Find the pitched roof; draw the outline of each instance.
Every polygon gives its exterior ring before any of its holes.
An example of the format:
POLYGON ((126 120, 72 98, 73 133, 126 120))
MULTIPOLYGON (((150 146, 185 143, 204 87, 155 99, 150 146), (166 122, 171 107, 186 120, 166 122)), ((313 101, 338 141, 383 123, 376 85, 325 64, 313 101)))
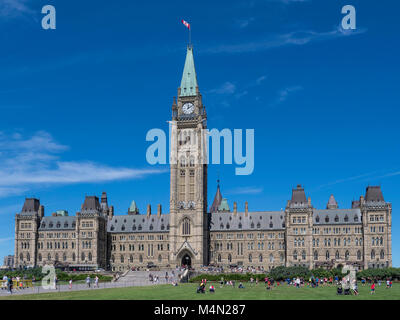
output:
POLYGON ((94 212, 101 211, 101 207, 99 202, 99 198, 96 196, 86 196, 84 202, 82 206, 82 212, 94 212))
POLYGON ((337 209, 338 207, 338 205, 333 195, 334 194, 331 194, 327 204, 327 208, 325 209, 337 209))
POLYGON ((38 213, 40 205, 40 201, 39 199, 31 198, 26 198, 22 209, 21 212, 22 215, 28 215, 36 213, 38 213))
POLYGON ((212 205, 210 209, 210 213, 218 212, 219 206, 221 205, 222 199, 222 193, 221 195, 219 183, 218 181, 217 189, 212 205))
POLYGON ((185 96, 196 96, 196 89, 198 85, 197 83, 197 79, 194 62, 193 53, 193 47, 188 45, 187 50, 187 51, 183 74, 182 76, 180 88, 181 89, 180 93, 180 97, 185 96))
POLYGON ((50 216, 46 217, 42 217, 41 223, 39 227, 39 231, 54 230, 73 230, 75 229, 75 225, 76 217, 74 216, 50 216))
POLYGON ((139 214, 137 215, 126 215, 114 216, 107 224, 107 232, 116 233, 133 233, 156 232, 169 232, 169 226, 170 214, 160 214, 162 216, 152 215, 148 218, 143 214, 139 214))
POLYGON ((351 209, 313 209, 313 224, 318 225, 325 225, 346 224, 361 224, 362 222, 361 212, 359 208, 355 208, 351 209))
POLYGON ((384 200, 382 192, 380 186, 368 186, 366 190, 365 201, 368 202, 384 202, 384 200))
POLYGON ((290 203, 290 207, 294 208, 299 207, 303 207, 307 205, 308 203, 304 190, 305 189, 300 186, 302 185, 297 185, 297 187, 296 189, 292 189, 292 197, 290 203))
POLYGON ((245 230, 256 231, 283 230, 285 227, 285 215, 283 211, 258 211, 254 212, 248 212, 247 216, 245 212, 237 212, 236 215, 229 212, 221 212, 215 213, 211 215, 211 231, 236 231, 245 230))

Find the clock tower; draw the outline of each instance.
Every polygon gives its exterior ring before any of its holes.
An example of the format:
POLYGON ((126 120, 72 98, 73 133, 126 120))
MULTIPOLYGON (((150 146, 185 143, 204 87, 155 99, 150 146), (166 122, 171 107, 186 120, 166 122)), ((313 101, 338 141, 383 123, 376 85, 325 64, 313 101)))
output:
POLYGON ((170 258, 171 264, 192 266, 197 267, 208 264, 209 256, 209 217, 207 213, 207 179, 206 132, 205 134, 207 116, 198 87, 193 55, 193 46, 188 46, 181 84, 178 90, 178 98, 174 100, 172 107, 172 115, 170 140, 170 232, 169 236, 170 248, 170 258))

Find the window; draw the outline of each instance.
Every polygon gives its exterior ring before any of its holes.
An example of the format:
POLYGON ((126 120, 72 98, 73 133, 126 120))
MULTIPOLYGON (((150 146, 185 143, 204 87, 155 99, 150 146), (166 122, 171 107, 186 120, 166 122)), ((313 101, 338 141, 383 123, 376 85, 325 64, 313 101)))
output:
POLYGON ((325 218, 325 222, 328 223, 329 221, 329 217, 327 215, 325 218))
POLYGON ((296 249, 293 253, 293 259, 296 260, 297 260, 297 256, 298 258, 297 254, 297 250, 296 249))
POLYGON ((326 260, 329 260, 330 259, 330 255, 329 251, 326 251, 326 260))
POLYGON ((183 221, 182 226, 182 234, 185 235, 190 235, 190 220, 187 218, 186 217, 183 221))
POLYGON ((249 254, 249 261, 251 264, 252 260, 252 254, 249 254))
POLYGON ((316 220, 317 223, 319 223, 320 219, 318 215, 317 215, 315 220, 316 220))
POLYGON ((348 250, 346 250, 345 255, 345 260, 348 261, 349 259, 349 255, 350 255, 348 250))
POLYGON ((357 252, 357 260, 361 260, 361 252, 359 249, 357 252))
POLYGON ((318 252, 316 251, 314 251, 314 260, 318 260, 318 252))
POLYGON ((371 259, 375 259, 375 250, 372 250, 371 253, 371 259))
POLYGON ((304 249, 302 252, 302 260, 306 260, 306 252, 304 249))

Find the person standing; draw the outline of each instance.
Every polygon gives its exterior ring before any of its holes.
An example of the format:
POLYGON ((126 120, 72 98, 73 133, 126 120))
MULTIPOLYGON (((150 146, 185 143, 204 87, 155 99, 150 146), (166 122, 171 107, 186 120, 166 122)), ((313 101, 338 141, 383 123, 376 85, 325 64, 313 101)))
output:
POLYGON ((73 289, 72 288, 72 279, 70 279, 69 282, 69 290, 73 289))
POLYGON ((375 294, 375 284, 376 283, 372 282, 371 287, 371 294, 375 294))
POLYGON ((8 280, 8 290, 10 294, 12 294, 13 284, 13 282, 12 277, 9 277, 8 280))
POLYGON ((89 274, 86 279, 86 281, 88 288, 90 288, 90 284, 91 280, 89 274))

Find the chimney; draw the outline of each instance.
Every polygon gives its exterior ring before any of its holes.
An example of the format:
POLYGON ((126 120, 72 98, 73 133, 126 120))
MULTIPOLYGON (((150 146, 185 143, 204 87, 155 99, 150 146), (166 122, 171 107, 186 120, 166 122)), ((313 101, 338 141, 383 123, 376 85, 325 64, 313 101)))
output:
POLYGON ((151 206, 149 203, 147 206, 147 218, 149 218, 151 214, 151 206))
POLYGON ((311 206, 311 197, 308 197, 308 205, 311 206))
POLYGON ((53 217, 57 216, 57 214, 58 213, 54 212, 52 214, 53 217))
POLYGON ((114 206, 110 206, 108 216, 109 214, 109 219, 111 220, 113 218, 114 214, 114 206))
POLYGON ((233 212, 235 216, 237 213, 237 204, 238 203, 234 202, 233 207, 233 212))
POLYGON ((42 204, 39 208, 39 217, 41 220, 44 216, 44 207, 42 204))
POLYGON ((248 203, 246 200, 245 205, 245 215, 247 218, 248 214, 248 203))
POLYGON ((162 209, 161 204, 158 204, 157 209, 157 217, 160 218, 162 213, 162 209))

